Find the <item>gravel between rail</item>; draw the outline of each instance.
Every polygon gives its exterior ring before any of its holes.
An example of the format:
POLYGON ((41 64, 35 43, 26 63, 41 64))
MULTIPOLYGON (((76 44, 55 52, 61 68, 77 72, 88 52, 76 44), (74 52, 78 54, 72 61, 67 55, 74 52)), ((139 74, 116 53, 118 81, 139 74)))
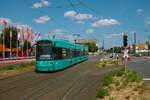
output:
POLYGON ((118 68, 112 67, 100 68, 96 67, 96 65, 100 58, 99 56, 94 56, 96 57, 90 57, 90 59, 89 60, 76 65, 72 66, 69 68, 58 72, 52 73, 40 73, 30 72, 19 75, 5 79, 0 80, 0 100, 92 100, 96 98, 96 92, 102 81, 105 73, 106 73, 118 68))

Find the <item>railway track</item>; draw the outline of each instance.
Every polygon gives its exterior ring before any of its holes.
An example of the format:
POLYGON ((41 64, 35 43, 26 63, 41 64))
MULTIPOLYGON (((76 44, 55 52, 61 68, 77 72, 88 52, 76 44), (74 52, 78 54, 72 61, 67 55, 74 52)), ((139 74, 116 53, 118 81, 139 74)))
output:
POLYGON ((106 72, 111 71, 111 69, 100 70, 96 67, 95 66, 99 58, 95 57, 86 62, 83 62, 81 63, 59 72, 51 73, 38 73, 30 72, 10 78, 6 79, 0 80, 0 100, 51 100, 66 100, 64 99, 71 100, 77 100, 90 99, 94 97, 96 92, 96 89, 100 83, 100 79, 101 80, 103 76, 102 75, 106 72))

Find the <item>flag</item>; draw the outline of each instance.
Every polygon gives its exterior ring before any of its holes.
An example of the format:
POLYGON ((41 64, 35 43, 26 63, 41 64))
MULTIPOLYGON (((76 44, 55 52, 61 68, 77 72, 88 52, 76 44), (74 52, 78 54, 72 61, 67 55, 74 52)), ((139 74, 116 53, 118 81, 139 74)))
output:
POLYGON ((17 34, 18 32, 17 39, 19 42, 20 38, 20 29, 17 29, 17 34))
POLYGON ((10 25, 10 40, 12 40, 12 31, 13 27, 14 26, 10 25))
POLYGON ((24 43, 24 28, 22 28, 22 46, 24 43))
POLYGON ((27 28, 27 40, 30 41, 31 29, 27 28))
POLYGON ((3 21, 4 27, 3 31, 6 32, 6 30, 7 22, 5 20, 3 21))

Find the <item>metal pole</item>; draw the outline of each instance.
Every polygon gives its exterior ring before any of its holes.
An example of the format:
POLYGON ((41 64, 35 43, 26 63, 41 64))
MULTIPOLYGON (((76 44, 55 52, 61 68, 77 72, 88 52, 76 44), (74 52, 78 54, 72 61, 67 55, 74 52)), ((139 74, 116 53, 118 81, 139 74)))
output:
POLYGON ((133 46, 134 52, 134 56, 136 53, 136 33, 134 31, 134 48, 133 46))
POLYGON ((104 62, 104 40, 103 38, 103 44, 102 51, 103 55, 102 53, 103 56, 103 59, 102 59, 104 62))
POLYGON ((76 38, 75 40, 75 64, 76 62, 76 38))
POLYGON ((28 38, 27 40, 27 44, 25 45, 27 45, 26 52, 28 58, 28 38))
POLYGON ((5 33, 3 33, 3 60, 5 57, 5 33))
MULTIPOLYGON (((124 68, 126 74, 127 66, 127 55, 124 54, 125 59, 124 60, 124 68)), ((126 48, 125 46, 125 51, 124 51, 125 53, 127 49, 126 48)))
POLYGON ((23 56, 23 45, 24 45, 22 41, 22 58, 23 56))
POLYGON ((12 40, 10 38, 10 58, 12 58, 12 40))
POLYGON ((18 46, 19 42, 18 44, 19 41, 17 37, 17 56, 16 56, 18 59, 18 46))
POLYGON ((113 61, 114 59, 114 46, 113 48, 113 61))

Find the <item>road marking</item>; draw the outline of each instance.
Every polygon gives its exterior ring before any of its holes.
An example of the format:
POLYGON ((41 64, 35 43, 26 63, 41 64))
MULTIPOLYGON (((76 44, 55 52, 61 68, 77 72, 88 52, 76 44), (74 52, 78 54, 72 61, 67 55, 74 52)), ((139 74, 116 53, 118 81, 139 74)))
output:
POLYGON ((143 78, 144 81, 150 81, 150 78, 143 78))

